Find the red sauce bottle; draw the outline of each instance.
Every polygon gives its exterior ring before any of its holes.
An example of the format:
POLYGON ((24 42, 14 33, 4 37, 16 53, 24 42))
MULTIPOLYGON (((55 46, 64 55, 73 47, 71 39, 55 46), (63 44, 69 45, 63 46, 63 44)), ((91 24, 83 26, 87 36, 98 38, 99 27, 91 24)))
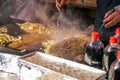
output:
POLYGON ((102 64, 103 52, 104 47, 103 43, 99 40, 99 33, 97 32, 92 32, 91 37, 91 41, 86 45, 85 56, 84 60, 87 65, 97 68, 101 69, 102 68, 102 64))
POLYGON ((120 80, 120 50, 118 50, 116 57, 116 59, 112 64, 110 68, 108 80, 120 80))

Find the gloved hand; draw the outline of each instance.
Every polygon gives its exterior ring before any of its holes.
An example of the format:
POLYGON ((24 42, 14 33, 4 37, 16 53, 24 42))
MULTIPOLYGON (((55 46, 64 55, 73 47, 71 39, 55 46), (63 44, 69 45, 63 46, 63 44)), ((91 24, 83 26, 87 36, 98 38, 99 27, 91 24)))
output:
POLYGON ((64 4, 65 3, 69 0, 56 0, 56 6, 59 11, 60 9, 64 4))
POLYGON ((107 12, 104 17, 103 23, 105 23, 105 27, 108 28, 120 22, 120 10, 117 6, 116 8, 115 6, 114 11, 111 15, 109 15, 110 11, 107 12))

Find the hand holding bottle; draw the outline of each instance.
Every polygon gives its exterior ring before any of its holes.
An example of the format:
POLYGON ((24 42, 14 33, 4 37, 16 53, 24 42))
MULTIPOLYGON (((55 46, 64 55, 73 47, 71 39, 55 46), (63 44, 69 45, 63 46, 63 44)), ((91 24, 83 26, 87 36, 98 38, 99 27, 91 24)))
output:
POLYGON ((105 27, 108 28, 120 22, 120 10, 116 7, 115 6, 114 11, 110 16, 109 13, 110 15, 110 11, 107 12, 104 17, 103 23, 105 23, 105 27))

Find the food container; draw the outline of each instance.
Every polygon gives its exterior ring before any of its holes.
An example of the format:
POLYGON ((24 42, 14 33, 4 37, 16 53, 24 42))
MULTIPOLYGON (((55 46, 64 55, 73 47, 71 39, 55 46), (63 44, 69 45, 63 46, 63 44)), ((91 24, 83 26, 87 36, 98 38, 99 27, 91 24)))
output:
POLYGON ((35 64, 25 61, 20 59, 19 61, 18 59, 18 64, 20 68, 20 75, 23 77, 20 77, 20 80, 24 80, 22 79, 27 80, 78 80, 76 79, 66 75, 61 74, 46 68, 41 66, 39 66, 35 64))
MULTIPOLYGON (((17 66, 17 59, 20 57, 15 55, 14 56, 15 52, 12 54, 13 51, 11 49, 9 54, 9 49, 7 50, 8 49, 2 48, 7 51, 4 53, 0 52, 0 80, 19 80, 19 74, 18 76, 19 72, 19 66, 17 66), (8 54, 7 52, 8 51, 8 54)), ((1 49, 1 50, 2 50, 3 49, 1 49)))
POLYGON ((66 75, 61 74, 51 70, 43 67, 41 66, 39 66, 35 64, 19 59, 17 59, 21 56, 18 56, 10 54, 4 53, 0 53, 0 80, 77 80, 77 79, 70 77, 66 75))
POLYGON ((15 74, 10 73, 2 71, 0 71, 0 80, 19 80, 19 76, 18 76, 15 74))
POLYGON ((106 75, 101 75, 103 76, 98 77, 96 80, 106 80, 106 75))
MULTIPOLYGON (((20 58, 19 60, 24 61, 28 61, 26 62, 33 63, 34 65, 36 64, 38 66, 42 66, 51 70, 56 71, 54 72, 59 72, 59 73, 73 77, 78 79, 79 80, 95 80, 99 77, 105 74, 105 72, 101 70, 91 67, 87 66, 88 65, 81 64, 74 62, 64 59, 52 56, 44 53, 38 52, 34 52, 29 54, 28 54, 21 57, 20 58)), ((72 80, 71 78, 70 80, 72 80)))

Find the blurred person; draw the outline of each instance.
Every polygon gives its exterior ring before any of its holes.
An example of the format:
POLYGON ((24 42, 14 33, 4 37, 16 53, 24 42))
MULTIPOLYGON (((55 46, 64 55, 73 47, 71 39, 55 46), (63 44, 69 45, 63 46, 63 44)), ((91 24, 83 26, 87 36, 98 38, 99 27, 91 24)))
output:
POLYGON ((34 10, 35 4, 35 0, 0 0, 1 5, 0 6, 0 24, 4 24, 8 23, 12 21, 19 21, 17 20, 22 21, 33 21, 34 19, 35 18, 31 16, 34 16, 34 10))
MULTIPOLYGON (((118 27, 120 27, 120 0, 97 0, 96 3, 97 3, 96 12, 96 17, 94 31, 99 31, 100 28, 103 23, 105 23, 105 25, 101 32, 100 33, 101 36, 100 39, 106 47, 106 44, 107 46, 109 42, 108 41, 110 36, 115 34, 115 29, 118 27), (110 16, 109 14, 111 9, 114 9, 114 11, 110 16)), ((64 4, 68 1, 71 2, 69 1, 73 1, 71 0, 56 0, 56 6, 58 10, 62 7, 60 6, 64 6, 62 5, 64 4)))
POLYGON ((55 9, 53 8, 57 9, 51 5, 53 4, 51 4, 47 3, 47 0, 0 0, 0 25, 12 23, 19 22, 27 22, 25 21, 34 22, 42 22, 40 23, 45 22, 49 21, 47 20, 50 19, 53 14, 52 15, 53 11, 51 11, 55 9))

